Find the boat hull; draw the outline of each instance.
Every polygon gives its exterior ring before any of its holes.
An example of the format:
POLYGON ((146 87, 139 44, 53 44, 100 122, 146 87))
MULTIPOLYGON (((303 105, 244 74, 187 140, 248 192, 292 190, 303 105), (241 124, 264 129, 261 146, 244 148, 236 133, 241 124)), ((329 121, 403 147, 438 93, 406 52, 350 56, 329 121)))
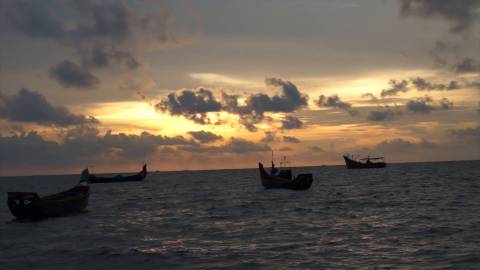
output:
POLYGON ((89 186, 77 186, 69 190, 56 194, 43 197, 39 197, 37 193, 27 192, 8 192, 8 196, 7 203, 10 210, 13 215, 20 219, 37 219, 49 217, 63 216, 80 212, 84 210, 88 204, 89 194, 89 186))
POLYGON ((147 169, 145 164, 142 170, 142 171, 137 174, 128 176, 121 176, 121 175, 113 177, 102 177, 96 176, 92 174, 89 177, 89 183, 94 183, 92 184, 99 183, 108 183, 129 182, 135 182, 142 181, 146 178, 147 174, 147 169))
POLYGON ((292 181, 292 179, 284 178, 273 176, 267 173, 263 167, 263 164, 259 163, 260 176, 262 184, 266 189, 282 188, 286 189, 299 190, 306 190, 310 188, 313 181, 313 174, 300 174, 296 176, 292 181))
POLYGON ((378 168, 384 168, 386 167, 386 163, 384 162, 376 162, 364 163, 356 161, 351 159, 346 156, 343 156, 346 164, 346 167, 349 169, 359 169, 378 168))

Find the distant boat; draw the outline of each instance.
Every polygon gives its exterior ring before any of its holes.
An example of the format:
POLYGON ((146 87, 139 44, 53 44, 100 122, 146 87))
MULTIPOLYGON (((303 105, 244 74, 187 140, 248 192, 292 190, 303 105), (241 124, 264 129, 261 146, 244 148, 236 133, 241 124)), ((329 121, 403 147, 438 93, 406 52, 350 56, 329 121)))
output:
POLYGON ((7 203, 10 210, 13 215, 20 219, 39 219, 47 217, 51 217, 62 216, 75 213, 80 212, 87 206, 89 197, 88 175, 88 169, 85 169, 82 173, 81 181, 73 188, 59 193, 41 197, 35 192, 8 192, 8 196, 7 203))
POLYGON ((373 168, 385 168, 386 164, 384 160, 384 157, 374 157, 372 158, 370 157, 358 159, 354 159, 354 158, 347 155, 344 155, 343 157, 345 161, 346 165, 348 169, 352 169, 373 168))
POLYGON ((107 177, 97 176, 93 174, 90 175, 89 180, 90 183, 105 183, 124 182, 137 181, 141 181, 145 179, 147 175, 147 166, 148 165, 144 164, 141 171, 138 173, 133 175, 125 176, 121 175, 117 175, 113 177, 107 177))
MULTIPOLYGON (((291 170, 278 170, 278 173, 274 174, 270 174, 267 172, 265 170, 262 163, 259 163, 259 168, 262 185, 267 189, 278 188, 283 188, 297 190, 304 190, 309 189, 313 181, 313 177, 312 174, 301 174, 297 175, 293 180, 291 170)), ((272 171, 275 171, 274 165, 272 161, 272 171)))

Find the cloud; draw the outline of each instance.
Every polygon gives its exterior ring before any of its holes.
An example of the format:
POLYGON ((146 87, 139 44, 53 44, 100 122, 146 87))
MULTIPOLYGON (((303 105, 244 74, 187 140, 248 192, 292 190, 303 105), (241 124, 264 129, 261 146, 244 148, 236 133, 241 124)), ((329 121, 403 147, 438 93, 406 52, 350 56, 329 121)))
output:
POLYGON ((474 140, 480 141, 480 126, 478 126, 473 128, 455 129, 451 129, 450 132, 452 135, 460 139, 476 139, 474 140))
POLYGON ((74 63, 69 60, 64 60, 51 68, 50 73, 51 77, 55 79, 58 83, 67 88, 90 89, 96 87, 99 83, 98 78, 93 75, 86 69, 74 63))
POLYGON ((466 84, 466 86, 472 88, 480 90, 480 80, 478 81, 471 81, 466 84))
POLYGON ((238 100, 238 96, 235 96, 224 94, 223 98, 226 102, 225 110, 234 113, 242 115, 243 114, 252 114, 262 116, 266 112, 284 112, 286 113, 293 112, 307 105, 307 96, 301 93, 293 83, 277 78, 266 78, 265 83, 267 87, 278 88, 281 90, 281 94, 277 95, 269 96, 263 93, 255 94, 246 97, 245 105, 239 105, 238 100))
POLYGON ((297 137, 291 136, 283 136, 283 141, 287 143, 299 143, 301 142, 297 137))
POLYGON ((310 151, 315 152, 325 152, 325 150, 318 146, 310 146, 309 149, 310 151))
POLYGON ((302 94, 297 88, 294 84, 289 81, 284 80, 277 78, 266 78, 264 83, 268 86, 282 89, 281 90, 281 95, 275 95, 271 97, 271 98, 263 94, 251 95, 247 101, 247 106, 251 108, 254 111, 259 112, 263 112, 267 111, 272 112, 292 112, 302 107, 307 105, 307 96, 302 94))
POLYGON ((338 95, 333 95, 329 97, 327 97, 324 95, 320 95, 319 98, 316 103, 318 107, 327 107, 336 108, 347 111, 351 116, 355 116, 359 114, 360 113, 356 110, 351 109, 352 107, 353 106, 349 103, 341 101, 341 100, 338 95))
POLYGON ((4 20, 4 24, 17 31, 29 36, 36 37, 50 37, 55 38, 60 34, 64 32, 64 27, 61 22, 54 17, 54 13, 48 5, 48 2, 44 1, 2 1, 2 16, 4 20))
POLYGON ((217 135, 211 132, 202 130, 200 131, 192 131, 188 132, 194 139, 201 143, 208 143, 220 140, 224 139, 223 138, 221 135, 217 135))
POLYGON ((183 90, 178 94, 174 93, 170 93, 167 98, 155 105, 156 109, 162 112, 166 112, 172 115, 183 116, 188 119, 200 124, 210 124, 211 122, 206 114, 210 112, 219 112, 222 107, 221 103, 217 101, 212 92, 207 89, 202 88, 195 90, 183 90))
POLYGON ((95 44, 90 48, 83 49, 85 48, 80 49, 79 54, 81 55, 82 61, 83 66, 88 67, 94 67, 99 68, 115 66, 121 66, 131 70, 139 68, 141 65, 139 61, 133 56, 131 52, 120 50, 112 46, 111 47, 107 47, 99 44, 95 44))
POLYGON ((370 101, 373 102, 378 102, 378 99, 374 94, 370 93, 364 93, 366 94, 362 94, 361 97, 364 98, 370 98, 370 101))
POLYGON ((453 106, 453 102, 452 102, 446 98, 442 98, 439 102, 441 110, 442 109, 447 110, 452 108, 453 106))
POLYGON ((41 125, 54 126, 59 126, 61 127, 74 125, 93 124, 99 124, 98 120, 92 117, 88 117, 71 113, 65 106, 55 106, 49 103, 45 97, 41 93, 24 88, 22 88, 16 95, 10 96, 6 96, 0 95, 0 117, 8 120, 29 123, 36 123, 41 125))
POLYGON ((368 117, 367 115, 367 120, 376 122, 391 121, 395 118, 396 114, 394 111, 387 106, 386 106, 384 110, 372 111, 370 111, 368 117))
MULTIPOLYGON (((257 130, 255 125, 266 119, 271 120, 264 114, 268 112, 282 112, 286 113, 295 111, 307 105, 307 96, 302 94, 293 83, 275 78, 267 78, 265 81, 267 87, 280 88, 282 94, 278 95, 269 96, 265 94, 255 94, 249 95, 243 98, 243 105, 239 101, 240 96, 223 93, 221 99, 217 100, 211 91, 206 89, 201 88, 196 90, 183 90, 180 94, 172 93, 155 105, 156 109, 162 112, 166 112, 172 115, 182 116, 195 122, 201 124, 211 124, 211 120, 208 118, 207 113, 212 112, 216 113, 221 112, 227 112, 231 114, 238 115, 240 123, 248 130, 252 132, 257 130)), ((296 123, 298 126, 298 118, 296 123)))
POLYGON ((466 57, 468 58, 465 58, 459 63, 454 66, 454 70, 458 73, 471 73, 480 72, 480 62, 474 59, 470 58, 466 57))
POLYGON ((371 147, 352 149, 351 152, 362 153, 369 153, 372 155, 386 155, 387 161, 406 161, 410 162, 426 160, 445 160, 468 159, 478 159, 479 155, 478 148, 480 140, 471 136, 462 138, 454 136, 454 140, 450 139, 431 141, 430 139, 424 138, 411 139, 397 138, 389 140, 385 140, 371 147))
POLYGON ((389 85, 390 83, 390 88, 384 89, 382 89, 381 93, 381 97, 383 98, 389 96, 394 96, 399 95, 397 94, 401 92, 403 93, 408 91, 408 82, 405 80, 398 82, 395 80, 390 80, 389 85))
POLYGON ((156 135, 144 132, 139 135, 119 133, 120 134, 114 134, 110 131, 100 136, 97 129, 85 127, 72 129, 64 135, 63 140, 59 142, 47 140, 43 138, 35 131, 18 135, 4 137, 0 136, 0 160, 2 160, 2 166, 21 167, 39 167, 48 165, 69 166, 85 166, 85 164, 93 164, 97 165, 106 164, 110 164, 113 162, 131 162, 132 160, 141 161, 146 157, 156 154, 159 150, 159 146, 186 145, 192 143, 181 136, 171 137, 156 135))
POLYGON ((281 122, 282 124, 281 129, 289 129, 287 130, 293 129, 297 129, 302 128, 303 124, 303 122, 299 119, 298 118, 293 116, 288 115, 284 117, 284 118, 281 122))
POLYGON ((447 84, 432 83, 420 77, 416 77, 418 78, 412 78, 411 81, 415 88, 419 91, 423 91, 444 90, 456 90, 461 88, 460 84, 456 81, 451 81, 447 84))
POLYGON ((134 43, 139 44, 154 40, 162 44, 170 39, 167 30, 167 23, 169 15, 164 8, 155 12, 146 12, 130 7, 121 1, 77 1, 73 0, 31 1, 4 0, 2 4, 6 25, 12 30, 28 36, 37 37, 52 38, 63 44, 75 47, 100 41, 111 45, 118 44, 134 43))
POLYGON ((426 96, 425 97, 421 97, 414 100, 410 100, 406 103, 406 107, 408 111, 418 114, 427 114, 431 112, 431 111, 435 109, 431 104, 433 101, 432 97, 426 96))
POLYGON ((391 140, 386 140, 381 142, 374 147, 374 152, 387 153, 391 153, 408 152, 413 150, 417 150, 420 148, 425 148, 429 149, 435 147, 435 144, 432 143, 425 139, 418 142, 413 142, 398 138, 391 140))
POLYGON ((219 146, 190 145, 180 146, 177 149, 188 152, 215 153, 235 153, 239 154, 255 152, 264 152, 272 150, 268 145, 261 143, 257 143, 243 139, 239 138, 232 137, 228 142, 223 145, 219 146))
POLYGON ((434 18, 442 18, 452 23, 452 27, 450 28, 450 32, 455 33, 460 33, 470 29, 474 23, 478 18, 477 8, 480 6, 480 2, 476 0, 458 0, 454 1, 432 0, 401 0, 401 7, 400 14, 405 17, 416 17, 425 19, 434 18))
POLYGON ((73 49, 78 52, 83 64, 82 68, 70 61, 59 63, 53 77, 65 87, 89 88, 98 83, 99 79, 90 73, 88 69, 92 67, 124 67, 130 70, 138 68, 142 64, 133 56, 144 52, 179 43, 172 35, 168 24, 170 17, 167 6, 159 2, 157 7, 149 9, 138 8, 123 1, 59 0, 40 1, 8 0, 2 0, 0 14, 0 22, 2 29, 11 34, 18 34, 34 38, 41 38, 53 41, 62 46, 73 49))
POLYGON ((264 143, 270 143, 275 141, 275 139, 276 133, 271 131, 266 131, 265 133, 265 137, 263 137, 260 141, 264 143))
POLYGON ((280 148, 276 151, 284 152, 288 152, 293 151, 293 149, 289 147, 282 147, 280 148))
POLYGON ((430 56, 432 57, 434 62, 435 66, 440 67, 444 67, 447 65, 447 61, 444 56, 446 55, 444 54, 453 54, 458 52, 460 48, 461 47, 459 43, 454 44, 450 44, 446 42, 437 40, 435 43, 435 47, 429 51, 430 56))
POLYGON ((447 110, 452 108, 453 106, 453 102, 446 98, 442 98, 442 99, 438 101, 439 106, 437 107, 433 106, 434 100, 429 96, 425 96, 423 97, 417 98, 413 100, 409 100, 406 104, 406 109, 409 111, 413 113, 420 114, 427 114, 434 110, 439 109, 447 110))

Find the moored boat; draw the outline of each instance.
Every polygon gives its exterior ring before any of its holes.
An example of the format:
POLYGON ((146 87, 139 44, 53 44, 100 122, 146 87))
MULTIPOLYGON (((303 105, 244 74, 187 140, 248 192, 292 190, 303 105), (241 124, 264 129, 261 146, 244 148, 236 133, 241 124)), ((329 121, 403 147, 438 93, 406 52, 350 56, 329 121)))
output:
POLYGON ((267 189, 276 188, 283 188, 297 190, 304 190, 309 189, 313 181, 313 174, 300 174, 293 178, 292 175, 291 170, 276 170, 272 162, 272 173, 270 174, 265 170, 262 163, 259 163, 259 168, 261 181, 263 186, 267 189))
POLYGON ((97 176, 93 174, 90 174, 89 181, 91 183, 107 183, 122 182, 141 181, 145 179, 147 175, 147 166, 148 165, 144 164, 141 171, 139 173, 132 175, 125 176, 121 175, 117 175, 113 177, 109 177, 97 176))
POLYGON ((87 206, 89 197, 88 174, 88 169, 85 169, 82 173, 80 182, 74 187, 68 190, 59 193, 41 197, 35 192, 8 192, 8 196, 7 203, 10 210, 13 215, 20 219, 39 219, 47 217, 51 217, 62 216, 80 212, 84 210, 87 206))
POLYGON ((354 158, 348 155, 344 155, 343 157, 345 161, 347 169, 352 169, 373 168, 383 168, 387 167, 385 162, 384 157, 374 157, 372 158, 370 157, 358 159, 354 159, 354 158))

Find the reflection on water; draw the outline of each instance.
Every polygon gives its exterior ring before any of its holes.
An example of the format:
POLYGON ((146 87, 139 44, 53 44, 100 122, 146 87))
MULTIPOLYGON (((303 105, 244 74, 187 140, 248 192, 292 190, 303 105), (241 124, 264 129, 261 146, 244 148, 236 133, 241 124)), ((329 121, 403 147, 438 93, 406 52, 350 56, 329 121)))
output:
MULTIPOLYGON (((89 210, 79 215, 50 219, 33 223, 10 222, 12 218, 5 203, 0 205, 0 252, 0 265, 2 269, 48 268, 55 269, 73 268, 160 269, 200 269, 217 268, 250 269, 289 269, 357 268, 375 266, 390 268, 475 268, 479 265, 480 219, 478 213, 480 209, 480 162, 438 163, 392 165, 384 170, 349 171, 341 167, 313 168, 316 183, 308 191, 264 190, 260 184, 256 170, 153 173, 142 183, 92 184, 89 210)), ((78 181, 78 176, 0 178, 0 201, 6 201, 6 192, 10 190, 38 190, 42 195, 65 189, 78 181)))

